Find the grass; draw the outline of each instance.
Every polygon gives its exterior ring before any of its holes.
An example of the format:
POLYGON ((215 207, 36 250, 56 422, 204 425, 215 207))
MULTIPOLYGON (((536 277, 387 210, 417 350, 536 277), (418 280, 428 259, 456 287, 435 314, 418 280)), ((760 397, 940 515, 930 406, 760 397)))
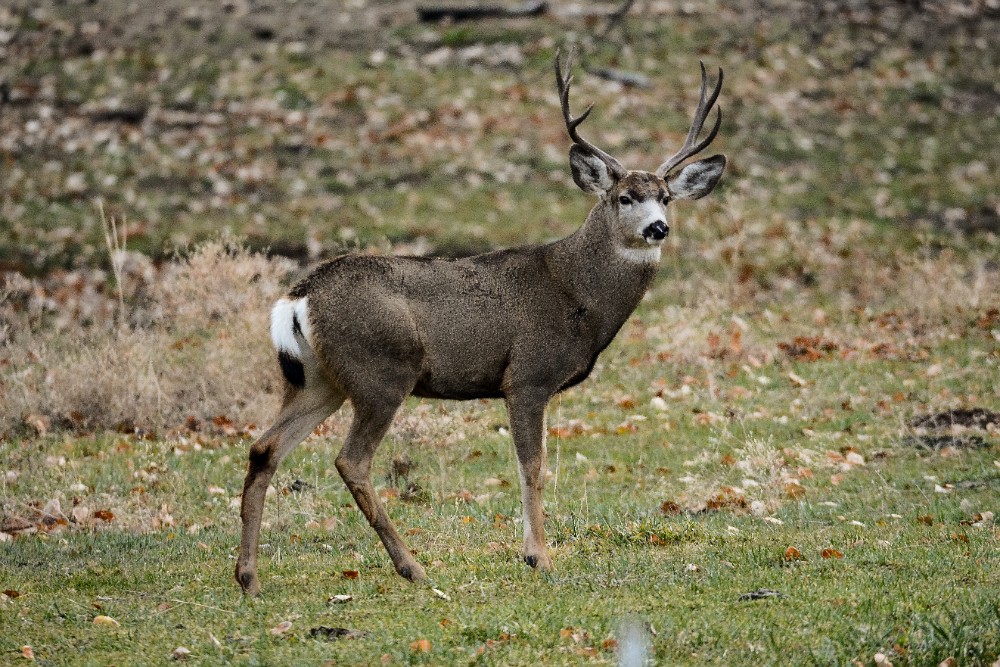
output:
MULTIPOLYGON (((876 652, 891 654, 896 664, 934 664, 951 655, 965 665, 996 660, 1000 629, 995 527, 967 525, 975 512, 993 507, 1000 479, 991 449, 932 453, 909 445, 886 420, 862 417, 845 430, 834 423, 806 438, 797 419, 783 429, 770 420, 697 425, 686 400, 663 413, 640 405, 639 431, 549 439, 554 477, 547 486, 548 529, 557 570, 541 576, 520 563, 516 470, 509 438, 492 430, 504 417, 494 404, 473 404, 445 412, 412 405, 423 420, 466 423, 467 438, 442 447, 409 441, 405 426, 385 444, 375 468, 391 513, 439 589, 451 599, 399 579, 332 467, 343 419, 332 425, 333 434, 309 440, 281 467, 267 508, 261 571, 265 594, 258 600, 243 600, 230 576, 239 532, 235 499, 243 471, 244 442, 208 439, 200 447, 181 441, 136 441, 123 436, 40 440, 3 445, 4 460, 23 473, 5 486, 5 504, 25 515, 31 502, 59 498, 67 516, 72 505, 113 511, 112 522, 90 519, 5 543, 0 582, 20 597, 5 599, 0 653, 11 658, 27 643, 38 657, 58 663, 160 663, 180 644, 199 662, 373 664, 548 663, 615 662, 614 640, 628 621, 651 625, 650 654, 659 664, 841 664, 855 658, 868 665, 876 652), (661 512, 663 501, 688 502, 730 484, 745 486, 739 497, 764 500, 768 519, 735 506, 689 515, 661 512), (427 491, 423 500, 404 502, 386 480, 392 453, 407 451, 417 466, 408 479, 427 491), (846 473, 829 461, 825 449, 851 443, 868 461, 846 473), (762 459, 801 478, 804 496, 787 498, 762 459), (327 641, 309 636, 319 625, 367 632, 362 639, 327 641), (740 602, 738 596, 762 588, 778 589, 785 597, 740 602), (122 627, 93 625, 96 615, 112 616, 122 627), (269 630, 287 619, 293 628, 279 637, 269 630), (657 419, 677 423, 668 432, 647 425, 657 419), (432 645, 425 655, 410 646, 422 638, 432 645), (785 560, 790 545, 803 554, 800 560, 785 560), (354 596, 345 604, 327 603, 337 594, 354 596), (823 549, 836 549, 843 557, 823 558, 823 549), (295 479, 308 483, 301 491, 290 490, 295 479), (934 483, 956 489, 935 494, 934 483)), ((594 405, 584 389, 568 393, 554 411, 556 423, 586 410, 599 432, 624 418, 616 404, 594 405)), ((877 386, 889 368, 877 363, 865 373, 850 368, 854 381, 877 386)), ((783 402, 787 389, 761 391, 756 408, 783 402)), ((830 362, 814 368, 821 376, 842 373, 842 363, 830 362)))
MULTIPOLYGON (((934 2, 924 15, 887 21, 910 7, 886 7, 876 16, 751 11, 728 4, 626 22, 624 43, 591 44, 597 25, 574 24, 590 64, 639 71, 657 82, 653 90, 625 90, 581 71, 573 106, 597 103, 586 134, 634 166, 653 167, 683 134, 697 84, 697 59, 726 68, 725 123, 715 145, 731 157, 730 170, 711 199, 677 208, 659 279, 587 381, 551 404, 546 526, 556 572, 540 575, 522 564, 518 482, 506 414, 497 402, 408 402, 375 459, 375 486, 438 591, 400 580, 332 466, 351 411, 333 417, 284 461, 267 502, 260 567, 263 597, 244 600, 232 578, 239 529, 238 506, 249 436, 268 420, 279 390, 264 323, 271 300, 295 277, 292 264, 242 251, 222 229, 244 237, 247 246, 305 258, 349 249, 459 254, 563 236, 576 227, 590 203, 570 182, 549 69, 566 17, 508 26, 388 26, 375 54, 224 42, 212 56, 192 51, 193 35, 153 53, 139 45, 54 57, 68 33, 47 19, 0 13, 20 41, 2 75, 12 94, 45 84, 54 94, 5 106, 0 198, 0 263, 37 281, 5 275, 0 301, 0 513, 0 613, 0 662, 25 662, 24 645, 44 664, 149 664, 166 662, 180 645, 196 664, 626 664, 633 649, 655 664, 937 665, 951 656, 959 666, 989 664, 1000 658, 999 533, 992 519, 1000 480, 996 427, 920 429, 913 417, 958 409, 998 409, 1000 275, 996 264, 997 158, 982 141, 998 132, 990 17, 955 19, 934 2), (130 228, 122 287, 127 325, 109 274, 94 197, 130 228), (520 47, 524 65, 497 68, 424 62, 426 53, 481 44, 520 47), (136 124, 87 121, 87 106, 117 98, 171 112, 136 124), (358 639, 329 639, 311 629, 355 629, 358 639), (404 478, 394 473, 393 459, 405 452, 414 465, 404 478), (740 600, 763 588, 782 596, 740 600)), ((87 5, 63 8, 70 21, 86 19, 87 5)))

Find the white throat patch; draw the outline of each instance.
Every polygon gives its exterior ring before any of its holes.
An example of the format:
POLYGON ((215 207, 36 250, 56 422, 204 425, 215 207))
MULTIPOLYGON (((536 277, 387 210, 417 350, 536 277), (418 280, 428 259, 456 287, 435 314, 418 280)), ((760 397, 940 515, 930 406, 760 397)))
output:
POLYGON ((616 248, 618 255, 626 260, 637 263, 654 263, 659 262, 661 255, 661 247, 658 245, 641 248, 629 248, 620 246, 616 248))

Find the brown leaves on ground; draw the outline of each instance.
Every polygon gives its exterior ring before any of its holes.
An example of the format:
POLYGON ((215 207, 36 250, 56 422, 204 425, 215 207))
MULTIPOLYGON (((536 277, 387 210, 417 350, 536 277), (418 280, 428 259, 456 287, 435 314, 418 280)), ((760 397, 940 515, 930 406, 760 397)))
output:
POLYGON ((841 559, 845 556, 841 551, 831 548, 826 548, 821 551, 821 556, 825 559, 841 559))
POLYGON ((424 638, 421 638, 410 643, 409 647, 411 652, 418 653, 429 653, 432 649, 432 643, 428 640, 424 638))
POLYGON ((816 336, 797 336, 790 342, 779 342, 776 346, 790 358, 797 361, 805 361, 810 362, 831 357, 833 353, 839 349, 838 343, 816 336))

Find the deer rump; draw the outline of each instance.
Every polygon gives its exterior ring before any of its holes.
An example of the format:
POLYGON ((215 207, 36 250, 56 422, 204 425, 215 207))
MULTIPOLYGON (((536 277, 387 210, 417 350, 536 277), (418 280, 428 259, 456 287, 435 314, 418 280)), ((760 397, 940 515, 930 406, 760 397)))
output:
POLYGON ((304 388, 310 375, 318 372, 350 397, 356 384, 367 385, 368 376, 389 374, 412 385, 411 394, 420 397, 463 400, 504 397, 506 384, 513 381, 561 390, 583 381, 590 373, 600 352, 610 343, 618 329, 603 331, 601 314, 583 305, 549 270, 544 246, 499 251, 461 259, 345 255, 318 266, 277 304, 272 313, 272 337, 284 377, 293 387, 304 388), (510 377, 510 369, 516 369, 520 377, 510 377))

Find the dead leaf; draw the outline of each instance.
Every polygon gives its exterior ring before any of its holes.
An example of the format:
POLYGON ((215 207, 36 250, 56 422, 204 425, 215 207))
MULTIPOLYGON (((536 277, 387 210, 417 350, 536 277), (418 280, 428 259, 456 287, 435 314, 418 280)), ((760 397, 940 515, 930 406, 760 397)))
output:
POLYGON ((793 546, 789 546, 784 553, 784 560, 789 561, 800 560, 802 556, 801 552, 797 548, 793 546))
POLYGON ((105 615, 97 615, 93 620, 93 625, 103 625, 115 627, 120 627, 120 623, 115 619, 105 615))
POLYGON ((22 657, 32 662, 35 658, 32 647, 29 645, 25 645, 21 647, 21 653, 22 657))
POLYGON ((347 579, 354 580, 359 578, 359 572, 355 570, 342 570, 342 576, 347 579))
POLYGON ((917 521, 923 525, 932 526, 934 522, 932 515, 923 515, 917 517, 917 521))
POLYGON ((441 590, 436 588, 431 588, 432 592, 439 598, 443 600, 450 601, 451 597, 441 590))
POLYGON ((785 484, 785 492, 788 497, 794 499, 800 498, 805 495, 805 490, 803 486, 796 482, 789 482, 785 484))
POLYGON ((3 591, 3 595, 7 596, 8 598, 15 599, 21 596, 18 591, 11 589, 7 589, 3 591))
POLYGON ((948 657, 939 664, 939 667, 955 667, 958 663, 954 657, 948 657))
POLYGON ((430 641, 426 639, 421 639, 411 642, 409 646, 411 651, 417 653, 429 653, 432 649, 432 645, 430 641))
POLYGON ((808 386, 808 382, 792 371, 789 371, 787 376, 791 382, 799 387, 804 387, 808 386))
POLYGON ((172 652, 170 657, 174 660, 182 660, 186 658, 191 654, 190 650, 183 646, 177 646, 172 652))
POLYGON ((101 520, 106 522, 110 522, 114 520, 115 516, 113 512, 109 510, 98 510, 94 512, 94 517, 101 520))
POLYGON ((292 623, 289 621, 283 621, 270 629, 269 633, 275 636, 279 636, 284 634, 289 631, 292 627, 292 623))
POLYGON ((843 553, 835 549, 831 548, 826 548, 822 550, 821 555, 824 559, 839 559, 843 558, 843 553))
POLYGON ((328 603, 333 604, 343 604, 348 602, 353 599, 353 595, 347 594, 337 594, 329 597, 328 599, 328 603))
POLYGON ((884 653, 878 652, 873 657, 876 667, 893 667, 893 663, 889 659, 884 653))

